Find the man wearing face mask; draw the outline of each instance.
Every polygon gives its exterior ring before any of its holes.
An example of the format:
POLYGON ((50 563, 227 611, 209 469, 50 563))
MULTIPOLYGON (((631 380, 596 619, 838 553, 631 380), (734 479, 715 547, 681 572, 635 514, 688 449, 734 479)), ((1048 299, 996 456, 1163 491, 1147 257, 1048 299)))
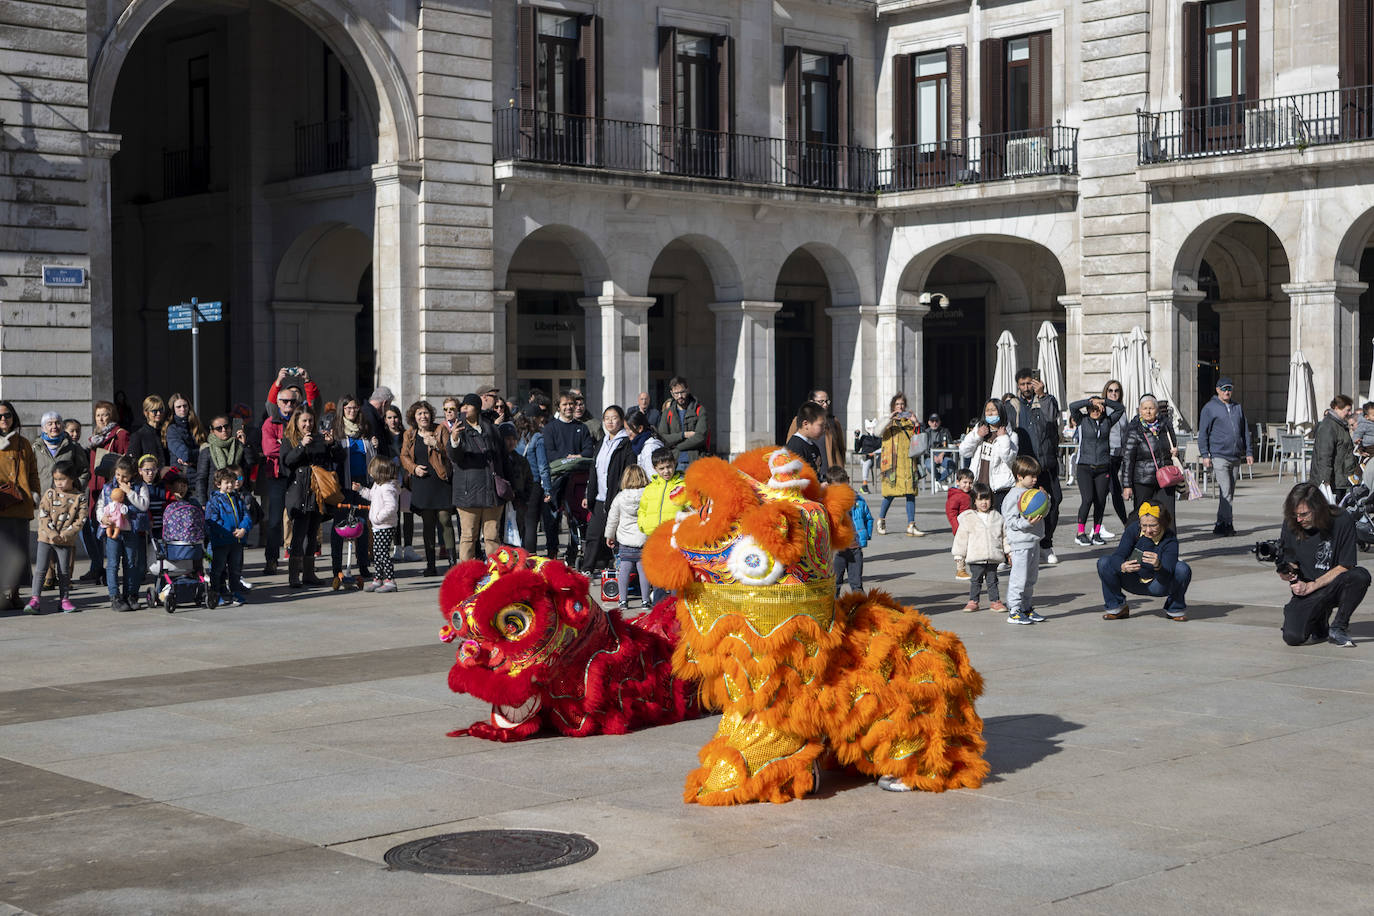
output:
POLYGON ((990 399, 985 404, 982 416, 972 429, 961 441, 959 447, 961 455, 970 462, 970 468, 977 482, 985 484, 994 490, 994 506, 1000 506, 1006 495, 1015 482, 1010 464, 1016 456, 1014 438, 1003 419, 1001 404, 997 399, 990 399))
POLYGON ((1013 420, 1018 440, 1017 453, 1036 458, 1041 469, 1037 483, 1050 497, 1050 508, 1045 518, 1045 533, 1041 541, 1042 563, 1049 566, 1057 565, 1058 561, 1053 549, 1053 536, 1057 525, 1062 494, 1059 478, 1059 406, 1055 398, 1046 392, 1043 381, 1027 367, 1017 371, 1017 397, 1014 403, 1015 413, 1013 420))

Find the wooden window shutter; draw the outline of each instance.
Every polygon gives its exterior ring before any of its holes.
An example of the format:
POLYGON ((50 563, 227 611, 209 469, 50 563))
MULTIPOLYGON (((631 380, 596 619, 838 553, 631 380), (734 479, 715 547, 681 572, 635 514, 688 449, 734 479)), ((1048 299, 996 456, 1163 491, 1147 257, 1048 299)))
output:
POLYGON ((1053 108, 1052 97, 1053 90, 1051 32, 1042 32, 1029 37, 1030 57, 1030 104, 1029 121, 1031 129, 1045 129, 1051 125, 1053 108))
POLYGON ((1245 95, 1246 101, 1252 103, 1262 96, 1259 83, 1260 57, 1260 43, 1259 0, 1246 0, 1246 57, 1245 62, 1246 84, 1245 95))
POLYGON ((583 15, 579 21, 578 55, 582 95, 582 113, 585 117, 583 137, 585 164, 591 165, 599 163, 598 156, 602 107, 602 20, 598 15, 583 15))
POLYGON ((527 110, 535 108, 535 60, 536 22, 537 10, 532 6, 520 4, 517 8, 518 32, 518 60, 517 64, 518 92, 518 107, 527 110))
POLYGON ((914 126, 914 117, 912 101, 913 91, 913 54, 896 54, 892 60, 892 142, 894 147, 908 146, 913 142, 914 126))
POLYGON ((1003 39, 990 38, 980 41, 980 87, 981 133, 985 136, 1003 132, 1005 120, 1004 84, 1005 68, 1005 47, 1003 39))
POLYGON ((800 168, 801 112, 801 49, 796 46, 784 46, 784 115, 785 165, 788 175, 788 183, 796 183, 800 168))
POLYGON ((1368 86, 1371 81, 1370 67, 1371 21, 1370 10, 1371 0, 1341 0, 1339 11, 1340 52, 1339 69, 1339 86, 1346 89, 1368 86))
POLYGON ((731 162, 735 121, 734 90, 734 42, 730 35, 715 35, 712 39, 716 84, 717 130, 719 135, 717 139, 718 173, 719 177, 728 177, 732 175, 731 162))
POLYGON ((1185 2, 1182 7, 1182 60, 1183 66, 1182 103, 1184 108, 1195 108, 1206 104, 1204 84, 1204 65, 1205 51, 1202 24, 1202 2, 1185 2))
MULTIPOLYGON (((950 140, 962 141, 967 134, 967 48, 964 44, 947 47, 948 81, 948 117, 949 125, 948 132, 950 140)), ((951 147, 957 152, 962 152, 956 147, 951 147)))
POLYGON ((658 32, 659 43, 658 58, 659 125, 669 134, 676 126, 676 45, 677 29, 670 27, 659 27, 658 32))

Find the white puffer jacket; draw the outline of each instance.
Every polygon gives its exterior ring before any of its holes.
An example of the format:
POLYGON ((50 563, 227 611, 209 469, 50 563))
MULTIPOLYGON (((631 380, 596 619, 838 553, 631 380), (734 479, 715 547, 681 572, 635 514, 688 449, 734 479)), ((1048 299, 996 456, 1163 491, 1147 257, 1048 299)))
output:
POLYGON ((640 500, 644 492, 643 488, 627 488, 620 491, 613 500, 607 515, 605 531, 608 538, 613 538, 617 545, 622 545, 633 548, 644 546, 648 536, 638 527, 638 512, 640 500))
POLYGON ((1015 483, 1011 468, 1011 464, 1016 455, 1015 438, 1011 433, 994 439, 989 443, 980 438, 975 430, 970 431, 960 443, 959 449, 962 456, 970 461, 969 468, 977 480, 980 462, 986 458, 990 462, 988 485, 995 491, 1002 490, 1010 487, 1015 483))
POLYGON ((972 508, 961 513, 958 519, 959 527, 954 539, 952 555, 969 563, 1000 563, 1011 550, 1006 540, 1002 515, 996 509, 982 514, 972 508))

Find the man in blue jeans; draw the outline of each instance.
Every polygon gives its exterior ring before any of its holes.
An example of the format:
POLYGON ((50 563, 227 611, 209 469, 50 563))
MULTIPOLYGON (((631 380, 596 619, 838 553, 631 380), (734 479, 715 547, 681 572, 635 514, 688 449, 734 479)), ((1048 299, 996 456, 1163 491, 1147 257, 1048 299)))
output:
POLYGON ((1253 445, 1243 409, 1235 400, 1232 378, 1224 376, 1217 381, 1216 395, 1203 406, 1200 416, 1198 435, 1199 453, 1203 466, 1212 468, 1220 493, 1214 536, 1234 536, 1233 517, 1234 488, 1242 460, 1248 465, 1253 464, 1253 445))

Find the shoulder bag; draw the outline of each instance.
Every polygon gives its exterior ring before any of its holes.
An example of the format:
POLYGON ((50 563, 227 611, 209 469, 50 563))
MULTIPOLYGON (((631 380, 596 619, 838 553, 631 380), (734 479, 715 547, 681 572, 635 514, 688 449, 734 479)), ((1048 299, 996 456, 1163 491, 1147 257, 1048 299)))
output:
MULTIPOLYGON (((1159 489, 1167 489, 1175 487, 1184 482, 1186 478, 1182 469, 1175 464, 1171 463, 1161 467, 1150 443, 1148 431, 1142 429, 1142 435, 1146 442, 1156 467, 1155 477, 1159 489)), ((1167 435, 1163 435, 1159 438, 1167 439, 1167 435)))

